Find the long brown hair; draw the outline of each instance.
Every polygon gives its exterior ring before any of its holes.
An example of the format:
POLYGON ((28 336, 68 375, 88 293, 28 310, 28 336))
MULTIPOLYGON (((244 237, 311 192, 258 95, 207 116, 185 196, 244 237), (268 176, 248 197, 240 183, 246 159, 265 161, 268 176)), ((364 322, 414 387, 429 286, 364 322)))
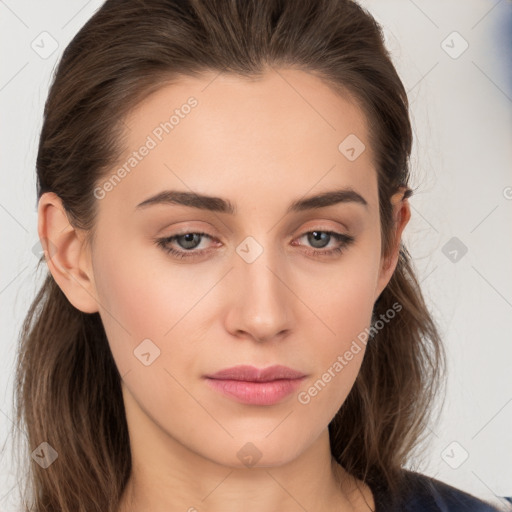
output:
MULTIPOLYGON (((368 12, 351 0, 107 0, 80 30, 66 48, 56 70, 46 102, 37 158, 37 197, 50 190, 60 196, 71 223, 93 235, 97 202, 93 190, 113 167, 123 151, 124 116, 150 93, 184 75, 196 76, 205 70, 251 77, 261 75, 268 66, 294 68, 315 74, 339 92, 355 100, 369 121, 369 139, 377 167, 383 256, 390 254, 393 231, 391 197, 401 185, 408 188, 412 134, 406 92, 383 43, 382 29, 368 12)), ((119 375, 98 313, 88 314, 73 307, 47 270, 43 285, 31 305, 21 330, 15 382, 16 417, 20 431, 26 431, 28 472, 25 509, 39 512, 116 511, 131 470, 130 446, 119 375), (45 469, 29 459, 30 452, 45 441, 58 452, 58 461, 45 469)), ((402 242, 396 270, 374 307, 374 319, 400 304, 401 311, 369 340, 362 365, 350 394, 329 425, 332 455, 350 474, 368 483, 382 482, 394 492, 402 480, 403 468, 419 445, 433 411, 434 399, 444 381, 445 355, 436 325, 426 305, 407 250, 402 242)))

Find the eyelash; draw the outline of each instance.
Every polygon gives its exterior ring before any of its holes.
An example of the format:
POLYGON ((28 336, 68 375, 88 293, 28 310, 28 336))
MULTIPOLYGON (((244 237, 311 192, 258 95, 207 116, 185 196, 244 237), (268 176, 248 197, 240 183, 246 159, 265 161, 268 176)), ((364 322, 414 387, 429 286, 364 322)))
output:
MULTIPOLYGON (((199 257, 205 254, 209 250, 191 250, 187 251, 183 250, 177 250, 169 246, 171 242, 180 237, 189 234, 193 234, 212 239, 214 238, 203 232, 196 232, 190 231, 164 238, 155 239, 155 243, 167 253, 178 259, 199 257)), ((306 253, 310 256, 319 257, 333 257, 341 253, 352 244, 356 239, 352 236, 343 234, 332 231, 315 229, 307 232, 300 236, 299 239, 314 232, 324 233, 328 234, 338 241, 340 245, 332 249, 326 250, 315 249, 306 253)))

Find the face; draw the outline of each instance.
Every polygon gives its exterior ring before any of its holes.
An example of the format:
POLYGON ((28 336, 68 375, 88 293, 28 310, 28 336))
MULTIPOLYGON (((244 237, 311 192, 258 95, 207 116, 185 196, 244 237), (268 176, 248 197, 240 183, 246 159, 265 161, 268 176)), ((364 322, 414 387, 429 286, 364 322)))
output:
POLYGON ((366 122, 361 110, 347 98, 341 98, 316 77, 298 70, 280 70, 255 81, 225 75, 185 78, 154 93, 132 111, 125 121, 127 128, 126 153, 94 191, 98 201, 97 227, 90 253, 91 307, 100 313, 122 382, 127 415, 151 430, 212 461, 235 468, 244 465, 243 453, 259 458, 256 465, 269 466, 289 462, 319 438, 345 400, 359 372, 366 348, 360 337, 370 323, 373 305, 394 270, 385 270, 382 263, 377 178, 366 122), (245 364, 260 369, 283 364, 304 376, 300 379, 271 384, 243 384, 204 378, 217 371, 245 364), (196 201, 184 195, 192 193, 215 198, 196 201), (341 191, 316 202, 305 200, 326 193, 341 191))

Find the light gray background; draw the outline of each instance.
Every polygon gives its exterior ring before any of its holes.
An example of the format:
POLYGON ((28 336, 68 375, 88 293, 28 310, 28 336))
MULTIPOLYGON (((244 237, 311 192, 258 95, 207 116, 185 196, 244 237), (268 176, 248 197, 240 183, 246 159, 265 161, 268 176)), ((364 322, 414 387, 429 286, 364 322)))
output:
MULTIPOLYGON (((512 235, 512 53, 512 3, 508 0, 463 0, 448 2, 440 0, 365 0, 360 2, 382 23, 393 60, 409 94, 415 137, 412 160, 413 184, 421 187, 411 200, 412 218, 404 234, 429 304, 441 328, 449 357, 446 405, 439 425, 433 425, 424 463, 417 463, 414 468, 473 494, 500 504, 499 496, 512 496, 512 235)), ((11 428, 13 368, 19 327, 41 281, 35 272, 37 258, 31 250, 38 243, 35 180, 35 161, 43 107, 53 69, 68 42, 102 2, 98 1, 24 1, 0 0, 0 37, 3 56, 0 72, 0 126, 1 164, 0 217, 2 240, 0 255, 1 347, 0 378, 0 511, 15 510, 17 496, 9 433, 11 428)))

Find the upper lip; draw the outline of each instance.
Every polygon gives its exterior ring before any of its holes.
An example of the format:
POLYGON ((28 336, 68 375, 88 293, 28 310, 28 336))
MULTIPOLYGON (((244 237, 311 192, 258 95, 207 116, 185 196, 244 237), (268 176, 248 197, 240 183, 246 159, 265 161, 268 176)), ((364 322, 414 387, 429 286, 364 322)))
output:
POLYGON ((295 379, 305 377, 304 373, 298 371, 282 365, 274 365, 263 369, 259 369, 253 366, 245 365, 241 365, 224 369, 210 375, 206 375, 207 378, 229 380, 234 380, 260 382, 267 382, 282 379, 295 379))

